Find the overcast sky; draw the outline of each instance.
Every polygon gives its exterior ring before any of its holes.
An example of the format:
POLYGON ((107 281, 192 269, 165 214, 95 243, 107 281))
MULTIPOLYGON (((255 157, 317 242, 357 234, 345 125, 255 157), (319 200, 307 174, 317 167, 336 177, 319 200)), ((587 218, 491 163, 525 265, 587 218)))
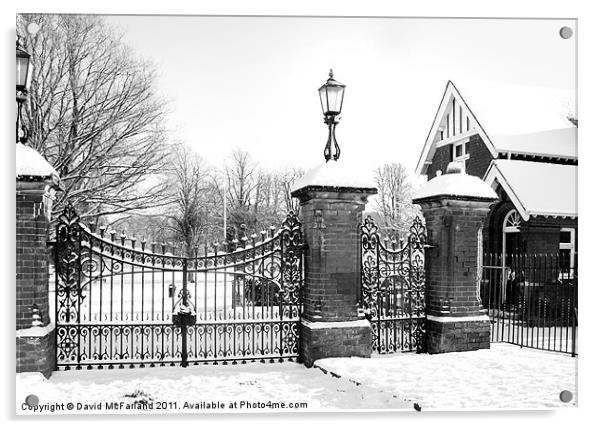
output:
POLYGON ((270 169, 293 165, 306 169, 323 162, 323 148, 327 138, 317 91, 327 78, 329 68, 333 68, 335 78, 348 86, 336 137, 341 147, 341 162, 349 159, 365 161, 370 167, 383 162, 402 162, 413 171, 448 80, 470 81, 474 79, 575 91, 575 57, 576 37, 566 40, 559 37, 559 29, 565 25, 575 28, 574 20, 502 20, 358 18, 143 16, 111 16, 106 19, 124 32, 124 41, 139 55, 154 62, 159 72, 158 92, 170 101, 169 125, 175 138, 184 141, 212 163, 219 165, 235 146, 248 150, 263 167, 270 169))

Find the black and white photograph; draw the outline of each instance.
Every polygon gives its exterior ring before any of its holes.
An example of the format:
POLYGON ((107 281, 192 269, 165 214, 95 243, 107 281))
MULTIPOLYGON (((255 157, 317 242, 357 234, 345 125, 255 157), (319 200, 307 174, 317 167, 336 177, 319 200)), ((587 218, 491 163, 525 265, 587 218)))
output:
POLYGON ((288 15, 49 13, 25 9, 15 17, 16 60, 15 151, 16 200, 15 245, 15 410, 16 417, 62 415, 301 414, 330 412, 559 411, 578 408, 579 314, 578 108, 577 103, 578 19, 570 15, 555 17, 354 16, 288 15))

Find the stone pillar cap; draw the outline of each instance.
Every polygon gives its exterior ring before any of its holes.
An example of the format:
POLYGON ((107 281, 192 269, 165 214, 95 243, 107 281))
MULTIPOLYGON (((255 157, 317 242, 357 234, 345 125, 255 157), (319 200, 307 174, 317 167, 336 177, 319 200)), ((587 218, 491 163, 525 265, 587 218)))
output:
POLYGON ((372 193, 376 193, 376 185, 371 171, 367 166, 357 165, 351 162, 345 161, 330 161, 319 165, 309 170, 299 179, 292 186, 291 193, 296 193, 304 188, 332 188, 342 190, 368 190, 372 193))
POLYGON ((61 188, 61 182, 58 173, 46 159, 38 152, 32 148, 17 142, 16 147, 16 179, 24 181, 37 181, 41 182, 46 181, 50 181, 54 187, 61 188))
POLYGON ((437 176, 430 180, 419 189, 413 196, 413 202, 417 203, 421 201, 438 197, 446 197, 464 199, 487 200, 493 201, 499 198, 491 187, 479 177, 467 174, 455 163, 450 163, 447 170, 447 174, 437 176))

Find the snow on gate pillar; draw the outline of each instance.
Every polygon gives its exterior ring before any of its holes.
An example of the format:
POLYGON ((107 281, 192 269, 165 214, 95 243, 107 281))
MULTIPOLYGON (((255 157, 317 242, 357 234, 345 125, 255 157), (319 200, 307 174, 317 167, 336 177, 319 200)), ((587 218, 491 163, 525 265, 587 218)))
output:
POLYGON ((17 372, 42 372, 47 378, 55 368, 56 351, 54 326, 50 319, 48 276, 49 278, 47 245, 51 206, 52 194, 61 185, 57 173, 47 161, 35 150, 22 144, 16 144, 16 151, 16 367, 17 372))
POLYGON ((363 179, 353 172, 354 177, 350 178, 339 162, 330 162, 311 170, 295 184, 292 195, 300 200, 300 217, 307 246, 305 250, 305 280, 301 294, 304 312, 302 316, 300 338, 300 356, 305 366, 312 366, 315 360, 328 357, 370 357, 372 333, 369 322, 357 314, 361 291, 359 226, 368 196, 377 193, 370 179, 363 179))
POLYGON ((426 250, 425 259, 426 279, 426 345, 428 353, 438 353, 474 350, 490 347, 490 321, 482 306, 479 294, 482 256, 482 229, 491 205, 497 200, 497 196, 490 186, 477 177, 463 173, 461 167, 454 163, 449 164, 447 174, 438 176, 429 181, 416 193, 413 202, 421 206, 425 220, 429 243, 434 246, 426 250))

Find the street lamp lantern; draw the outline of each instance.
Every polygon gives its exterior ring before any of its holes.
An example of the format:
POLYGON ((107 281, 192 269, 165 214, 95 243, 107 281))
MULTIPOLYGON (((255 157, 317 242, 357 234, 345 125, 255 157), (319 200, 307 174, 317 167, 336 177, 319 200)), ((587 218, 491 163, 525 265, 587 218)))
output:
POLYGON ((28 133, 23 124, 23 116, 22 118, 23 105, 27 98, 32 71, 31 60, 31 55, 21 46, 19 38, 17 38, 16 47, 16 92, 17 110, 16 133, 16 143, 25 143, 28 138, 28 133))
POLYGON ((331 159, 337 161, 340 155, 340 149, 336 140, 335 133, 335 128, 339 121, 338 116, 341 112, 345 89, 346 85, 334 80, 332 68, 329 73, 329 79, 318 89, 324 118, 324 122, 328 125, 329 131, 328 141, 324 150, 324 155, 327 163, 331 159), (334 155, 332 152, 332 146, 334 143, 334 155))
POLYGON ((340 114, 345 90, 345 85, 337 81, 333 78, 333 70, 330 68, 329 78, 324 85, 323 85, 318 89, 324 115, 336 115, 340 114))
POLYGON ((29 84, 31 79, 31 55, 20 45, 19 40, 17 40, 16 47, 16 87, 17 91, 26 94, 29 88, 29 84))

